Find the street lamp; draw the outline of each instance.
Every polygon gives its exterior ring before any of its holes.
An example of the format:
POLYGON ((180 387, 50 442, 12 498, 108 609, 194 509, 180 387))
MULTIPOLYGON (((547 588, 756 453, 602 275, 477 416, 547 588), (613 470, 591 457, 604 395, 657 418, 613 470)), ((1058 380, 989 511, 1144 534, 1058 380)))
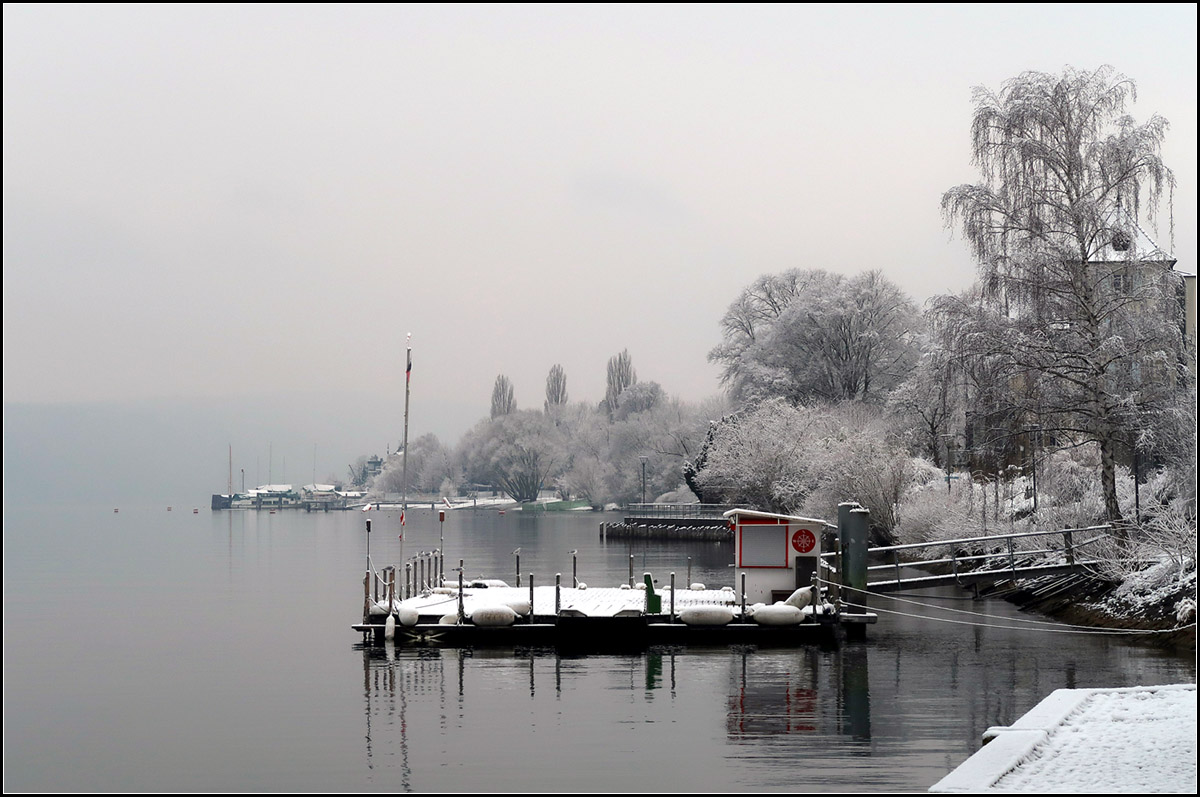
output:
POLYGON ((641 501, 643 505, 643 509, 646 502, 646 466, 647 456, 640 456, 641 463, 642 477, 642 497, 641 501))

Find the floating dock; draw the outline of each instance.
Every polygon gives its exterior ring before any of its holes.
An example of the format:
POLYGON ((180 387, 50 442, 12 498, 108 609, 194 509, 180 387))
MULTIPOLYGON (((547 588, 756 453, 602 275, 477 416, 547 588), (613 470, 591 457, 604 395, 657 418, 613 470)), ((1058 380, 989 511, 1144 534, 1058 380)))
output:
POLYGON ((396 644, 418 644, 486 646, 539 645, 590 649, 639 648, 651 645, 744 644, 783 646, 836 641, 843 637, 857 635, 877 619, 875 613, 846 613, 828 602, 802 608, 758 605, 742 606, 740 596, 731 587, 719 590, 689 589, 650 591, 643 586, 614 588, 512 587, 495 582, 490 585, 475 582, 462 588, 440 587, 401 601, 374 601, 368 608, 368 621, 352 627, 381 643, 391 634, 396 644), (388 614, 395 618, 389 630, 388 614))
MULTIPOLYGON (((481 579, 451 586, 445 583, 441 569, 421 563, 414 573, 407 564, 400 584, 396 566, 385 568, 382 575, 369 568, 365 576, 362 622, 352 627, 369 639, 405 644, 485 645, 549 645, 597 650, 665 645, 795 645, 865 636, 866 627, 878 618, 863 607, 844 606, 838 596, 843 587, 861 590, 866 586, 867 511, 850 504, 839 507, 839 523, 852 547, 845 553, 855 577, 820 562, 822 542, 832 527, 821 520, 742 509, 728 510, 723 516, 733 536, 739 585, 710 590, 697 583, 678 588, 672 574, 670 586, 657 591, 650 572, 635 584, 631 570, 629 583, 614 588, 588 588, 572 575, 571 584, 533 585, 532 575, 524 588, 496 580, 481 579)), ((370 524, 367 520, 368 566, 370 524)), ((465 572, 460 559, 458 573, 465 572)))

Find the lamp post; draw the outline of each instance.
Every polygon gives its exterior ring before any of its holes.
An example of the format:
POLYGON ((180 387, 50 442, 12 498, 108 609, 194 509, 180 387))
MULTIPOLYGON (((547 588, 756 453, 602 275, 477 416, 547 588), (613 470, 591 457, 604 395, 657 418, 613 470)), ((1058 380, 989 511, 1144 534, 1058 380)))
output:
POLYGON ((647 456, 640 456, 641 463, 642 479, 642 496, 641 500, 643 505, 643 509, 646 502, 646 464, 647 456))

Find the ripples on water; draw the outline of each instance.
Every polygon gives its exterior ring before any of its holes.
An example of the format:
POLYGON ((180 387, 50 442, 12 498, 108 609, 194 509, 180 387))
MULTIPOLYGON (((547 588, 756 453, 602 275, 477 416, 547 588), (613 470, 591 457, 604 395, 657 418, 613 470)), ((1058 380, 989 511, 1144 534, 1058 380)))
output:
MULTIPOLYGON (((1024 616, 1005 603, 973 603, 951 589, 932 593, 923 606, 891 605, 863 643, 781 650, 742 648, 655 648, 637 655, 561 656, 549 649, 470 650, 365 646, 349 626, 359 618, 366 544, 361 513, 166 513, 162 507, 5 513, 5 787, 14 790, 157 791, 252 790, 355 791, 372 788, 406 791, 923 791, 976 750, 987 726, 1009 724, 1056 688, 1195 682, 1194 660, 1102 638, 937 622, 932 617, 963 619, 936 607, 973 610, 994 627, 1024 616)), ((441 529, 430 514, 410 510, 404 553, 434 549, 444 533, 450 564, 463 557, 468 573, 512 579, 513 548, 521 547, 522 569, 552 584, 554 572, 571 573, 571 549, 584 582, 613 585, 647 569, 664 585, 671 570, 683 584, 691 556, 692 580, 732 584, 728 545, 602 542, 596 515, 526 516, 454 512, 441 529)), ((397 518, 375 513, 371 549, 376 566, 400 560, 397 518)))

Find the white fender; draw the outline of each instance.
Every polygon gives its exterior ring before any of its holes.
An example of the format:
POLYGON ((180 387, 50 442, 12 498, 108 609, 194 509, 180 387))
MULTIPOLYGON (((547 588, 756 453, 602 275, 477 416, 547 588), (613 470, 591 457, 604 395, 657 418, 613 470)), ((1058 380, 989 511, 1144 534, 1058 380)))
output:
POLYGON ((804 616, 803 612, 795 606, 780 602, 776 604, 759 608, 753 614, 754 621, 759 624, 772 626, 793 625, 800 623, 804 616))
POLYGON ((508 606, 486 606, 475 609, 471 614, 471 622, 478 626, 493 627, 513 625, 518 615, 508 606))
POLYGON ((514 613, 520 616, 525 616, 529 615, 531 608, 528 599, 511 599, 513 600, 506 601, 504 605, 513 610, 514 613))
POLYGON ((727 606, 697 606, 683 609, 679 614, 680 620, 690 626, 712 626, 725 625, 733 621, 733 611, 727 606))
POLYGON ((386 619, 385 626, 384 639, 390 641, 395 639, 396 619, 394 615, 389 614, 386 619))
POLYGON ((802 610, 812 604, 813 598, 813 588, 809 586, 797 589, 783 602, 787 605, 792 606, 802 610))
POLYGON ((405 627, 411 627, 416 625, 419 620, 419 614, 417 610, 409 606, 401 606, 397 608, 395 616, 400 624, 405 627))

